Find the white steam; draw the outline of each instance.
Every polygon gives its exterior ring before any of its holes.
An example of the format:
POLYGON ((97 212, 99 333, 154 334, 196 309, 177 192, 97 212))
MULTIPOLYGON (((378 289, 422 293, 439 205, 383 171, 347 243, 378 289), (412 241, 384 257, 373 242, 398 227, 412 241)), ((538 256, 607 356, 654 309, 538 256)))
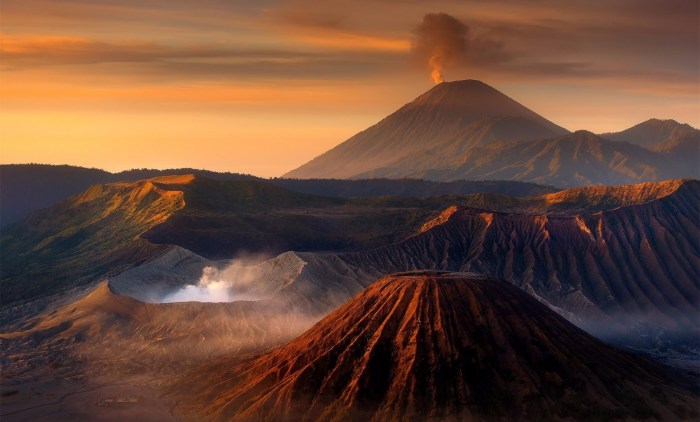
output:
POLYGON ((186 285, 176 292, 167 295, 159 301, 164 303, 197 301, 202 302, 230 302, 240 300, 260 300, 270 296, 279 286, 279 282, 270 277, 268 266, 265 262, 259 263, 261 259, 253 257, 234 259, 231 264, 222 269, 212 266, 203 267, 202 273, 196 284, 186 285))
POLYGON ((161 301, 162 303, 195 301, 200 302, 229 302, 236 300, 233 296, 232 292, 235 281, 229 280, 216 279, 218 270, 212 267, 205 267, 202 276, 196 285, 189 285, 185 286, 178 291, 165 296, 161 301))

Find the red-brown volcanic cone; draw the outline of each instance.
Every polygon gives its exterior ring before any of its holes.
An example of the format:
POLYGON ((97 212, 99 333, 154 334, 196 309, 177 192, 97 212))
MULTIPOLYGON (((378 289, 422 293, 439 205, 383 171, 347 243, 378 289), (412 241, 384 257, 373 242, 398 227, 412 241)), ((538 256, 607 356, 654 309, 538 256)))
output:
POLYGON ((180 402, 180 409, 199 418, 244 421, 274 420, 291 421, 342 420, 383 421, 416 420, 523 420, 635 418, 672 420, 693 417, 698 396, 668 374, 666 370, 644 359, 607 346, 576 327, 512 284, 488 277, 463 273, 416 272, 384 277, 289 344, 257 358, 220 360, 180 379, 172 391, 180 402))

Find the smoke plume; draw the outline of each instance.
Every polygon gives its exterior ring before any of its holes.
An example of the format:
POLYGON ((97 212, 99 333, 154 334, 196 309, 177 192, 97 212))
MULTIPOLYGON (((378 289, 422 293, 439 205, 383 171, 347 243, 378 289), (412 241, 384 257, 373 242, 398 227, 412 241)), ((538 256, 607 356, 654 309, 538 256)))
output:
POLYGON ((467 56, 469 27, 454 17, 445 13, 430 14, 425 15, 422 22, 415 30, 415 39, 413 45, 413 52, 420 61, 429 65, 433 81, 437 84, 444 81, 444 72, 446 67, 464 62, 467 56))
POLYGON ((181 289, 166 296, 158 301, 163 303, 174 302, 187 302, 191 301, 204 302, 229 302, 239 300, 260 300, 268 297, 287 282, 297 272, 296 268, 287 269, 277 268, 271 261, 267 261, 264 256, 250 256, 233 259, 227 266, 220 268, 209 266, 203 268, 201 275, 195 284, 184 285, 181 289))

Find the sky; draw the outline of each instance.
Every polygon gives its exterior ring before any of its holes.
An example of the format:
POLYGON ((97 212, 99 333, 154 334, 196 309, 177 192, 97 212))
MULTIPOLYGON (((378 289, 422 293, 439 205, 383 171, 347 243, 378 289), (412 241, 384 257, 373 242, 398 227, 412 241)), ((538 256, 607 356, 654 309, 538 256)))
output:
POLYGON ((700 128, 700 4, 695 0, 501 0, 418 1, 414 0, 287 0, 283 1, 221 0, 1 0, 0 5, 0 163, 70 164, 116 171, 133 168, 202 168, 275 177, 295 168, 378 121, 433 86, 431 68, 417 46, 426 14, 444 13, 461 23, 466 44, 462 59, 449 62, 441 72, 444 80, 479 79, 569 130, 586 129, 599 133, 622 130, 653 117, 671 118, 700 128))

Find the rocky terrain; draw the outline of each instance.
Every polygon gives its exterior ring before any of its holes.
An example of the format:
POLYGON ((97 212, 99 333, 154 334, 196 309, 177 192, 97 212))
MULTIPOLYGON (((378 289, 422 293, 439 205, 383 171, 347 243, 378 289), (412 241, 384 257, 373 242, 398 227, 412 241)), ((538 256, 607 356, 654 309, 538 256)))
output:
MULTIPOLYGON (((403 241, 369 251, 339 254, 298 254, 307 263, 298 279, 279 293, 312 307, 334 307, 349 299, 378 277, 395 272, 423 269, 480 272, 508 280, 554 307, 574 315, 573 321, 602 337, 618 338, 639 330, 648 348, 663 340, 656 335, 668 336, 697 348, 700 289, 698 269, 699 253, 696 240, 700 235, 698 181, 688 181, 680 183, 667 183, 664 187, 647 185, 617 189, 617 206, 603 211, 592 211, 570 215, 523 214, 487 211, 472 208, 452 207, 435 219, 425 224, 419 232, 403 241), (631 200, 628 205, 620 205, 620 198, 631 200)), ((579 197, 581 190, 548 196, 552 206, 579 197)), ((589 189, 590 198, 597 197, 603 205, 610 200, 606 192, 614 188, 589 189)))
POLYGON ((210 359, 232 354, 240 355, 265 350, 288 341, 318 320, 321 316, 310 317, 279 302, 267 300, 218 303, 191 302, 169 303, 146 303, 116 293, 105 280, 83 297, 27 320, 20 327, 0 333, 0 370, 2 374, 0 385, 0 417, 4 421, 46 420, 67 421, 79 419, 112 421, 117 419, 153 421, 179 420, 172 412, 172 405, 161 398, 160 385, 167 379, 210 359), (105 400, 138 399, 134 404, 100 405, 105 400))
MULTIPOLYGON (((332 198, 301 194, 256 181, 218 181, 187 175, 97 186, 53 208, 31 215, 28 226, 16 225, 3 232, 3 264, 16 269, 15 278, 3 278, 3 295, 13 287, 54 292, 2 306, 5 319, 0 339, 3 379, 3 417, 42 419, 49 410, 70 407, 63 415, 79 415, 85 399, 103 391, 130 392, 123 385, 137 385, 141 395, 153 398, 147 406, 132 406, 132 418, 147 418, 143 412, 172 416, 173 403, 154 395, 166 378, 210 359, 236 359, 280 345, 372 286, 375 280, 397 272, 431 270, 481 273, 508 281, 547 308, 591 334, 622 347, 638 349, 678 367, 695 368, 691 365, 698 339, 699 291, 698 257, 700 182, 685 179, 635 185, 583 187, 528 197, 514 197, 493 193, 425 198, 332 198), (177 239, 191 239, 204 232, 209 243, 226 245, 231 236, 281 236, 289 242, 299 242, 300 223, 335 222, 330 229, 353 228, 356 235, 368 235, 363 221, 378 218, 386 227, 370 232, 380 239, 381 229, 402 234, 389 240, 375 240, 379 246, 352 251, 314 250, 288 251, 276 256, 252 248, 246 255, 234 251, 224 259, 190 250, 177 239), (294 217, 295 231, 271 224, 279 218, 294 217), (149 234, 156 232, 162 237, 157 245, 149 234), (401 215, 401 226, 388 226, 401 215), (179 218, 189 219, 189 224, 173 223, 179 218)), ((650 401, 649 408, 623 411, 680 418, 684 413, 665 414, 650 401)), ((606 405, 601 405, 606 415, 617 415, 606 405)), ((316 238, 303 238, 311 248, 316 238)))
MULTIPOLYGON (((241 253, 263 253, 270 256, 287 251, 352 250, 375 247, 401 240, 412 233, 426 220, 453 203, 466 205, 476 200, 478 196, 390 197, 340 198, 299 193, 259 180, 216 180, 190 174, 163 176, 141 181, 98 184, 49 208, 34 212, 21 221, 2 229, 0 236, 3 246, 0 251, 4 304, 26 303, 42 296, 46 299, 75 287, 85 286, 149 260, 165 252, 173 243, 210 259, 232 258, 241 253)), ((509 183, 503 182, 485 191, 510 192, 509 183)), ((551 192, 555 190, 531 185, 524 192, 551 192)), ((29 308, 27 312, 36 312, 42 308, 29 308)))
POLYGON ((486 192, 506 194, 512 196, 530 196, 553 192, 560 190, 553 187, 513 181, 465 181, 439 182, 414 179, 372 179, 359 181, 339 179, 291 179, 279 178, 265 179, 245 174, 216 172, 198 169, 139 169, 112 173, 97 169, 63 165, 19 164, 14 165, 0 164, 0 227, 4 227, 21 220, 32 212, 52 206, 70 197, 81 193, 92 185, 119 182, 132 182, 164 176, 190 174, 213 180, 226 181, 256 181, 274 184, 289 190, 315 195, 326 196, 356 197, 361 196, 399 196, 420 197, 442 195, 461 195, 486 192))
POLYGON ((387 277, 378 281, 289 344, 255 358, 225 358, 207 364, 185 375, 170 390, 180 409, 197 420, 273 421, 358 420, 478 420, 647 419, 679 420, 697 418, 696 393, 692 391, 692 383, 643 358, 619 351, 586 334, 510 283, 488 277, 463 273, 415 272, 387 277))

